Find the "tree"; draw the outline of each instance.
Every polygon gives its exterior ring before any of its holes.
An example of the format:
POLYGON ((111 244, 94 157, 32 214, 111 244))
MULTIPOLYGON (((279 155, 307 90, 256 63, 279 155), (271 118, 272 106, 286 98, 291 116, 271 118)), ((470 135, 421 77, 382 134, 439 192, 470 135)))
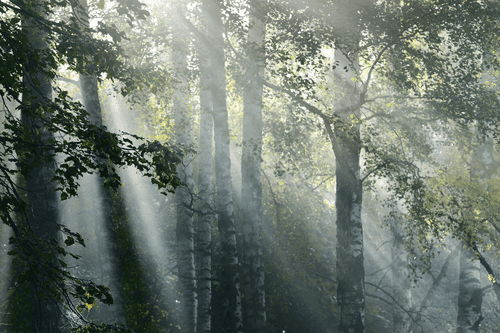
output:
POLYGON ((487 118, 499 119, 493 110, 496 104, 495 93, 479 83, 476 75, 480 73, 481 67, 470 54, 478 54, 495 44, 494 39, 485 38, 480 40, 474 37, 487 31, 492 34, 498 28, 494 18, 487 14, 494 4, 479 4, 467 1, 458 7, 453 2, 431 3, 420 2, 375 4, 357 2, 344 8, 341 3, 306 6, 297 0, 293 10, 280 9, 284 14, 274 16, 287 18, 275 24, 283 32, 271 40, 274 72, 281 82, 281 86, 268 82, 266 86, 285 93, 298 105, 321 118, 336 157, 338 248, 337 253, 338 297, 341 314, 339 328, 341 332, 364 332, 363 236, 362 232, 361 209, 363 181, 373 175, 388 176, 397 197, 410 203, 419 201, 415 198, 421 194, 421 182, 418 169, 402 150, 397 154, 385 152, 384 145, 373 146, 373 139, 381 134, 370 126, 371 122, 380 120, 379 124, 391 121, 391 125, 405 129, 408 122, 419 118, 422 124, 432 119, 452 119, 463 123, 477 121, 484 125, 487 118), (388 77, 405 100, 420 99, 425 102, 424 112, 416 112, 413 118, 384 109, 368 107, 379 99, 398 99, 396 94, 378 95, 373 80, 388 77), (340 91, 346 93, 336 95, 337 103, 320 96, 317 88, 326 75, 317 64, 323 64, 326 58, 320 50, 329 43, 335 44, 337 61, 331 66, 347 72, 347 80, 341 78, 340 91), (343 18, 352 19, 352 24, 329 25, 330 16, 339 14, 343 18), (365 148, 365 176, 360 173, 360 154, 365 148), (457 53, 452 57, 442 47, 443 42, 457 53), (456 17, 457 11, 465 18, 458 23, 456 17), (343 9, 334 14, 336 4, 343 9), (314 75, 309 74, 312 68, 318 68, 314 75), (317 33, 323 32, 321 41, 317 33), (474 94, 467 93, 472 87, 474 94))
POLYGON ((252 1, 249 4, 249 26, 247 44, 247 65, 245 70, 248 75, 248 80, 244 87, 244 105, 242 151, 241 165, 242 181, 242 191, 241 195, 242 207, 243 253, 243 286, 244 324, 246 332, 264 332, 266 320, 264 272, 262 234, 262 195, 261 172, 262 146, 262 113, 263 101, 262 97, 265 66, 265 32, 266 16, 265 9, 256 2, 252 1))
MULTIPOLYGON (((64 64, 79 73, 90 58, 96 60, 97 68, 95 73, 105 73, 111 78, 122 78, 125 83, 124 89, 131 89, 130 71, 118 58, 116 41, 110 37, 115 30, 101 26, 100 32, 111 38, 107 40, 94 40, 80 30, 78 24, 66 21, 54 15, 54 11, 68 3, 55 4, 38 2, 33 4, 1 3, 0 8, 2 14, 1 27, 4 40, 1 50, 0 94, 3 102, 16 101, 22 113, 22 120, 17 119, 13 109, 6 109, 5 129, 0 135, 1 148, 10 161, 0 161, 0 170, 2 174, 0 204, 0 218, 13 232, 10 242, 14 249, 10 252, 19 263, 20 269, 16 276, 16 286, 31 285, 33 301, 32 331, 55 332, 61 329, 66 312, 80 324, 87 323, 80 314, 81 308, 100 300, 106 304, 112 303, 112 297, 107 287, 73 276, 67 268, 66 256, 79 257, 67 251, 68 246, 85 243, 81 235, 67 228, 57 215, 58 196, 63 200, 76 195, 78 190, 78 180, 84 173, 95 172, 105 179, 104 187, 117 189, 121 184, 115 168, 127 165, 134 165, 166 194, 181 183, 174 173, 181 152, 166 144, 161 146, 158 142, 145 142, 138 147, 131 140, 140 140, 138 136, 125 137, 107 132, 104 128, 89 122, 88 114, 80 104, 71 100, 67 92, 52 85, 58 66, 64 64), (26 179, 26 199, 15 180, 20 175, 26 179), (56 155, 62 156, 62 160, 56 163, 56 155), (58 241, 65 235, 64 244, 58 241)), ((113 325, 108 325, 109 330, 118 328, 113 325)))
POLYGON ((232 190, 228 118, 228 113, 226 105, 226 87, 223 31, 221 16, 221 2, 210 0, 204 0, 203 5, 204 12, 207 18, 209 36, 212 46, 209 50, 210 54, 211 76, 211 86, 214 127, 216 191, 216 209, 221 247, 221 288, 223 293, 224 319, 224 332, 242 332, 242 317, 240 287, 240 283, 238 271, 238 262, 232 190))
MULTIPOLYGON (((102 241, 97 242, 97 246, 102 248, 98 251, 102 265, 102 280, 105 285, 109 287, 113 298, 113 305, 100 310, 98 318, 104 322, 114 321, 120 324, 125 324, 125 313, 122 287, 120 281, 117 277, 121 275, 120 272, 118 257, 118 249, 116 232, 114 228, 114 215, 112 199, 110 191, 104 188, 105 178, 97 178, 97 194, 102 207, 100 214, 103 223, 95 222, 96 235, 99 235, 102 241)), ((86 59, 84 71, 79 74, 79 86, 81 93, 83 106, 88 113, 89 121, 92 125, 99 127, 103 126, 103 117, 99 98, 97 77, 90 59, 86 59)), ((90 39, 92 38, 89 21, 89 10, 87 0, 74 0, 71 2, 74 15, 82 34, 90 39)))
POLYGON ((411 308, 411 282, 408 278, 409 274, 408 267, 408 260, 406 252, 404 250, 404 235, 401 221, 398 221, 397 217, 399 214, 395 213, 393 217, 392 225, 390 226, 393 238, 392 241, 391 253, 392 261, 392 284, 393 302, 392 306, 393 316, 393 332, 408 332, 411 324, 407 311, 411 308))
POLYGON ((199 146, 199 163, 198 186, 199 199, 198 228, 197 246, 198 250, 197 262, 198 266, 198 323, 197 332, 203 333, 207 333, 211 332, 211 318, 212 314, 211 310, 212 292, 212 230, 213 208, 213 194, 214 190, 213 181, 213 170, 214 166, 213 151, 214 128, 212 114, 211 88, 210 69, 210 58, 206 47, 201 43, 199 43, 200 65, 200 123, 199 146))
MULTIPOLYGON (((190 209, 193 199, 190 193, 194 187, 193 175, 192 156, 187 154, 179 168, 179 176, 186 185, 176 190, 177 214, 177 225, 176 229, 178 254, 179 287, 181 299, 181 328, 183 332, 195 332, 197 324, 196 307, 197 309, 195 264, 194 257, 194 224, 192 208, 190 209)), ((186 33, 183 29, 177 29, 173 35, 172 61, 176 78, 178 82, 174 95, 175 129, 176 140, 179 145, 191 146, 191 130, 190 111, 188 102, 189 94, 187 58, 188 52, 188 43, 186 33)))
MULTIPOLYGON (((52 180, 56 174, 56 166, 53 151, 45 151, 39 147, 44 147, 54 140, 54 134, 45 123, 52 121, 50 114, 44 116, 37 114, 46 101, 52 101, 52 86, 49 77, 42 70, 43 62, 37 63, 36 57, 30 57, 22 80, 26 88, 23 92, 22 99, 22 123, 37 150, 32 151, 32 156, 20 160, 22 170, 30 170, 26 174, 26 189, 28 197, 27 219, 25 227, 31 229, 35 238, 44 243, 58 242, 58 227, 59 219, 57 206, 56 185, 52 180), (41 162, 36 163, 33 157, 42 157, 41 162)), ((53 276, 50 268, 59 266, 57 261, 59 254, 49 247, 45 253, 50 259, 46 262, 46 266, 36 271, 35 277, 31 283, 31 297, 30 301, 33 306, 31 327, 34 332, 61 332, 62 311, 58 300, 47 296, 44 292, 44 286, 48 284, 53 276)), ((43 54, 48 48, 41 29, 36 25, 34 17, 24 16, 22 23, 27 42, 34 50, 34 54, 43 54)), ((37 1, 30 9, 38 16, 44 15, 43 8, 43 2, 37 1)), ((17 150, 17 154, 22 157, 25 152, 17 150)))
MULTIPOLYGON (((480 285, 479 273, 480 265, 479 261, 474 260, 476 256, 474 250, 469 246, 475 242, 471 239, 467 239, 461 242, 460 263, 459 293, 458 300, 458 312, 457 319, 458 333, 478 332, 480 324, 483 318, 481 313, 482 297, 482 291, 480 285)), ((486 179, 491 178, 491 164, 493 164, 493 142, 491 141, 483 144, 475 149, 471 158, 469 171, 471 180, 481 183, 486 179)))

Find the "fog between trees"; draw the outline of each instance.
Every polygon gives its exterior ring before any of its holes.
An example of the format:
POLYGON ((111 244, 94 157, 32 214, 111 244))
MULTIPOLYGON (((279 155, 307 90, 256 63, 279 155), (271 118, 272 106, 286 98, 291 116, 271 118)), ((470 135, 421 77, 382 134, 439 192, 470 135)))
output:
POLYGON ((498 332, 500 302, 499 267, 500 198, 498 138, 500 123, 498 77, 500 38, 499 4, 494 1, 374 1, 362 0, 308 1, 214 1, 51 1, 1 1, 0 6, 0 243, 0 332, 229 332, 233 333, 486 332, 498 332))

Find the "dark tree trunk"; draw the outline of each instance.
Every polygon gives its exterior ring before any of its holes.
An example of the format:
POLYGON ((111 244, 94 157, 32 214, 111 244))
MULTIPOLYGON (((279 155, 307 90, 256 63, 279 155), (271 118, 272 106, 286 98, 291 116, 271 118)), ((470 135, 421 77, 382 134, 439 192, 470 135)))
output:
MULTIPOLYGON (((56 190, 57 185, 52 180, 55 174, 56 165, 53 152, 44 150, 41 148, 54 138, 54 134, 46 129, 45 123, 50 121, 50 111, 45 115, 40 114, 45 104, 52 100, 52 88, 50 79, 39 70, 41 63, 35 63, 37 57, 33 55, 26 55, 28 61, 23 80, 27 88, 22 99, 23 107, 21 116, 23 124, 29 130, 34 144, 38 146, 39 152, 35 154, 36 160, 30 159, 21 161, 31 166, 35 163, 40 163, 26 176, 26 186, 29 205, 28 227, 32 230, 35 237, 44 242, 58 241, 59 237, 57 224, 59 220, 58 211, 58 200, 56 190)), ((62 332, 62 309, 59 301, 47 295, 47 290, 43 287, 45 283, 52 284, 50 265, 57 266, 57 253, 52 253, 53 261, 44 262, 38 269, 31 283, 31 295, 30 299, 33 311, 30 319, 33 332, 46 333, 62 332)), ((33 19, 26 17, 23 21, 23 27, 31 44, 33 53, 41 52, 47 48, 42 32, 33 19)), ((41 14, 42 2, 37 0, 32 9, 41 14)))

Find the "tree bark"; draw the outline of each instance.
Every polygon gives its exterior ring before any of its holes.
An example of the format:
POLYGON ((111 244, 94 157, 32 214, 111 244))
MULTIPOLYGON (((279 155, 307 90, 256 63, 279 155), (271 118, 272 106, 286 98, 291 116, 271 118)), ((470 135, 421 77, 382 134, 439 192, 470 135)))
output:
MULTIPOLYGON (((357 104, 358 95, 355 81, 351 81, 349 77, 355 77, 353 70, 357 68, 357 59, 354 64, 349 64, 351 68, 345 78, 345 97, 340 100, 337 110, 348 110, 340 113, 340 121, 335 126, 335 135, 337 139, 338 147, 335 152, 336 158, 336 176, 337 250, 337 278, 338 284, 337 295, 340 311, 339 332, 346 333, 364 333, 365 307, 363 240, 363 231, 361 215, 362 201, 362 183, 360 175, 360 155, 361 147, 359 118, 360 120, 360 109, 350 111, 348 107, 357 104)), ((337 59, 341 62, 348 63, 343 55, 337 50, 335 54, 337 59)))
MULTIPOLYGON (((58 200, 56 192, 57 185, 51 181, 55 174, 56 166, 53 152, 44 151, 42 147, 54 138, 54 134, 46 129, 45 123, 50 121, 50 112, 43 116, 41 112, 45 105, 52 100, 52 88, 50 78, 40 71, 41 64, 35 62, 37 57, 33 55, 26 55, 28 61, 23 81, 27 89, 22 98, 23 108, 21 114, 23 125, 31 132, 31 136, 34 142, 38 147, 39 160, 23 160, 22 163, 31 164, 40 163, 27 174, 26 183, 29 209, 28 224, 35 237, 42 241, 50 242, 59 238, 57 223, 59 222, 58 209, 58 200)), ((59 301, 48 297, 43 285, 47 283, 51 284, 50 272, 47 265, 42 265, 31 282, 31 303, 34 311, 30 319, 33 332, 48 333, 61 332, 62 309, 59 301)), ((32 53, 41 53, 47 48, 43 34, 34 19, 26 16, 23 20, 23 28, 32 47, 32 53)), ((32 10, 43 15, 41 1, 35 1, 32 10)), ((54 257, 53 263, 46 262, 57 267, 57 253, 51 253, 54 257)), ((20 156, 24 152, 19 152, 20 156)))
POLYGON ((409 332, 411 322, 407 312, 411 307, 411 283, 409 279, 408 262, 406 251, 404 249, 403 228, 395 218, 391 226, 393 241, 391 252, 392 262, 393 306, 393 333, 404 333, 409 332))
POLYGON ((211 81, 208 72, 210 64, 205 48, 201 45, 200 68, 201 75, 200 80, 200 126, 199 149, 199 170, 198 183, 199 201, 198 208, 201 212, 198 218, 198 235, 197 244, 198 254, 197 258, 198 262, 198 320, 197 332, 202 333, 210 333, 211 329, 212 273, 211 261, 212 235, 212 227, 213 183, 213 169, 214 165, 213 156, 213 140, 214 136, 213 127, 211 93, 210 89, 211 81))
MULTIPOLYGON (((480 282, 480 263, 476 258, 476 254, 468 239, 461 242, 462 248, 460 254, 460 274, 459 281, 458 312, 457 319, 458 333, 465 333, 478 332, 480 324, 483 318, 481 313, 482 299, 482 292, 480 282)), ((493 159, 493 147, 492 140, 487 139, 487 141, 476 149, 471 157, 470 174, 470 181, 481 181, 491 178, 492 165, 493 159)), ((467 223, 475 223, 472 221, 464 221, 467 223)), ((464 214, 466 216, 472 214, 464 214)))
POLYGON ((230 152, 230 143, 228 121, 228 113, 226 103, 226 86, 223 32, 223 27, 221 17, 221 2, 212 0, 203 0, 204 12, 207 14, 209 33, 213 46, 210 50, 210 56, 212 69, 211 74, 212 83, 211 87, 212 95, 215 142, 216 203, 221 247, 221 289, 223 290, 224 322, 223 332, 242 332, 242 318, 241 301, 236 236, 233 205, 230 152))
POLYGON ((243 140, 242 145, 241 171, 242 177, 242 192, 241 196, 242 206, 243 243, 244 254, 243 273, 244 277, 243 284, 244 323, 246 332, 265 332, 266 319, 263 252, 262 237, 262 188, 260 171, 261 167, 262 143, 262 102, 263 82, 265 67, 265 35, 266 31, 265 16, 259 15, 257 4, 251 0, 250 5, 249 28, 247 44, 247 70, 248 80, 244 88, 243 140))
MULTIPOLYGON (((177 222, 176 228, 177 242, 177 252, 181 315, 181 331, 187 333, 196 332, 196 326, 197 316, 196 312, 197 304, 194 252, 194 224, 191 192, 194 188, 192 158, 192 154, 187 154, 177 169, 180 179, 186 184, 176 190, 177 222)), ((189 89, 187 73, 187 65, 188 43, 182 30, 175 30, 173 36, 172 60, 177 83, 174 93, 175 131, 176 142, 188 147, 192 144, 190 135, 191 129, 189 101, 189 89)))
POLYGON ((482 319, 481 311, 482 299, 482 291, 480 285, 480 264, 478 260, 474 260, 475 254, 473 250, 468 248, 466 244, 462 242, 462 247, 460 255, 460 271, 459 284, 458 307, 457 325, 458 327, 457 333, 470 333, 479 331, 479 325, 482 319))

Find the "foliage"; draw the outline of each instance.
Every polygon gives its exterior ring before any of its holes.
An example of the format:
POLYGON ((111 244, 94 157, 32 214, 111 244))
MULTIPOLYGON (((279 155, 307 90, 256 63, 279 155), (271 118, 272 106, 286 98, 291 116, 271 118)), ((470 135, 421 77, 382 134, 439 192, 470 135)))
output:
MULTIPOLYGON (((55 87, 56 96, 51 100, 43 100, 37 109, 31 109, 29 103, 30 91, 39 84, 36 79, 32 82, 21 77, 35 78, 38 72, 54 81, 59 65, 78 72, 104 76, 112 80, 119 80, 123 83, 121 91, 125 95, 137 87, 137 82, 133 78, 134 69, 126 65, 118 43, 124 36, 114 28, 99 24, 92 34, 100 34, 103 38, 94 38, 85 32, 80 31, 75 21, 56 14, 69 8, 70 2, 43 2, 42 12, 30 3, 4 2, 0 3, 0 31, 3 41, 0 50, 0 95, 5 115, 4 127, 0 134, 2 157, 0 164, 0 219, 14 231, 9 243, 13 246, 9 254, 16 257, 21 272, 15 278, 17 284, 40 284, 39 276, 49 277, 37 289, 40 298, 56 300, 78 316, 83 307, 93 306, 95 299, 109 305, 113 301, 109 289, 92 281, 76 277, 68 269, 65 257, 80 258, 66 249, 75 244, 86 246, 80 234, 69 229, 62 223, 57 223, 57 229, 65 236, 64 245, 55 239, 41 239, 32 231, 28 221, 28 207, 23 190, 17 183, 17 177, 29 177, 31 171, 40 167, 41 163, 56 163, 55 173, 51 181, 57 183, 60 199, 65 200, 78 194, 79 180, 85 173, 96 173, 105 180, 104 185, 107 190, 117 190, 122 183, 116 169, 126 166, 134 166, 166 195, 182 184, 176 175, 176 167, 183 155, 182 150, 166 143, 162 144, 156 141, 145 141, 134 135, 109 133, 105 127, 98 127, 89 123, 87 113, 79 102, 73 101, 67 92, 55 87), (36 25, 35 29, 41 30, 48 48, 41 49, 29 44, 26 30, 20 24, 28 16, 36 25), (28 128, 15 114, 20 110, 30 113, 31 119, 37 119, 44 128, 28 128), (47 142, 41 141, 42 131, 54 133, 55 137, 47 142), (81 304, 74 306, 74 298, 81 304), (17 107, 13 108, 11 103, 17 103, 17 107)), ((126 14, 128 18, 143 18, 146 14, 138 1, 121 1, 117 8, 119 13, 126 14)), ((103 331, 112 327, 90 325, 84 332, 103 331)))
POLYGON ((114 324, 110 325, 108 324, 104 324, 98 325, 94 323, 90 323, 90 324, 76 328, 72 328, 72 332, 79 333, 97 333, 101 332, 114 333, 133 333, 134 331, 130 329, 114 324))

